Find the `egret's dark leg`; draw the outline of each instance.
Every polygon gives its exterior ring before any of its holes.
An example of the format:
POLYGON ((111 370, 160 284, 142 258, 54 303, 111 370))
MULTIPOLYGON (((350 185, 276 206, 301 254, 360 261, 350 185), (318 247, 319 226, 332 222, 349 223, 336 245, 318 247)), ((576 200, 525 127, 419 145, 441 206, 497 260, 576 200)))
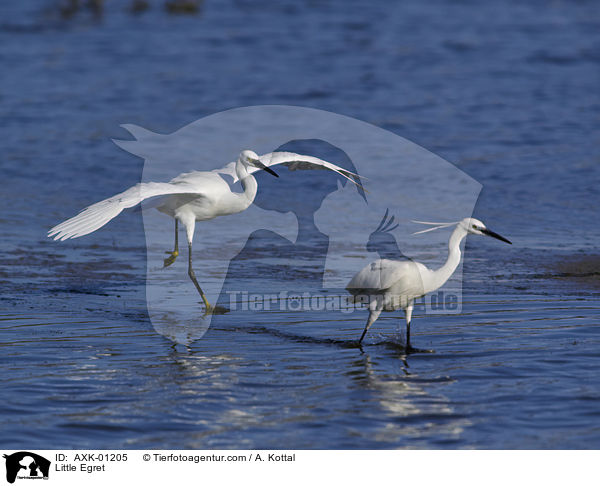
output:
POLYGON ((163 268, 170 266, 176 259, 179 254, 178 247, 178 221, 175 217, 175 239, 174 248, 173 252, 167 252, 169 251, 165 252, 170 255, 168 258, 164 259, 164 264, 163 268))
POLYGON ((359 340, 359 344, 361 344, 363 339, 365 336, 370 326, 368 323, 367 324, 359 340))
POLYGON ((194 284, 202 299, 205 305, 206 313, 211 313, 212 307, 209 303, 207 299, 196 278, 195 273, 193 269, 192 262, 192 244, 190 241, 188 244, 188 274, 190 278, 194 284))
POLYGON ((410 326, 412 315, 413 308, 413 304, 410 304, 405 310, 407 326, 406 329, 406 350, 409 351, 413 349, 411 345, 410 344, 410 326))
POLYGON ((359 341, 359 346, 362 342, 362 341, 371 325, 373 324, 382 312, 383 306, 378 304, 379 302, 376 298, 369 307, 370 311, 368 319, 364 330, 359 341))
POLYGON ((228 312, 228 309, 218 306, 213 306, 209 303, 205 294, 197 281, 193 267, 192 250, 192 243, 195 226, 195 220, 194 216, 188 213, 181 213, 178 218, 185 227, 188 245, 188 276, 192 281, 203 301, 205 306, 205 314, 223 313, 228 312))
POLYGON ((204 303, 205 307, 205 314, 223 314, 229 311, 227 308, 220 306, 213 306, 209 303, 205 294, 201 288, 196 278, 195 273, 193 269, 192 258, 192 243, 188 241, 188 274, 190 278, 194 284, 202 299, 204 303))

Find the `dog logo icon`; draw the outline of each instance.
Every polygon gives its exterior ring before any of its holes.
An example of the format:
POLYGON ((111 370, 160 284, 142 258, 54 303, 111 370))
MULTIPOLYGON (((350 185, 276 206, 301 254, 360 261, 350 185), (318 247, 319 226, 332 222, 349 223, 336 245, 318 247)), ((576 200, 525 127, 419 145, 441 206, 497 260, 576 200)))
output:
POLYGON ((6 465, 6 478, 9 483, 14 483, 17 478, 38 479, 48 479, 51 461, 35 453, 25 451, 21 451, 8 455, 4 454, 6 465))

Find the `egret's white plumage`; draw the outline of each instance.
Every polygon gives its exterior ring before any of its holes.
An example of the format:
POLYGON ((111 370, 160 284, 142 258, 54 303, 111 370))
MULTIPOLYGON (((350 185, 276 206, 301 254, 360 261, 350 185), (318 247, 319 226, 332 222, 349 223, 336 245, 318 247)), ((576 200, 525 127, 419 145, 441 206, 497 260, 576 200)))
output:
POLYGON ((192 266, 192 242, 196 221, 203 221, 240 212, 248 208, 254 200, 258 187, 256 179, 251 174, 261 169, 277 176, 269 167, 276 165, 287 165, 291 170, 304 169, 321 169, 333 171, 350 180, 358 186, 360 190, 364 190, 357 175, 331 163, 315 157, 286 152, 274 152, 259 156, 251 150, 243 150, 236 162, 229 163, 225 167, 211 171, 195 171, 182 174, 167 182, 154 182, 140 183, 121 193, 92 205, 82 211, 77 215, 55 226, 48 232, 48 236, 58 240, 81 237, 97 230, 121 213, 124 209, 133 207, 144 201, 144 208, 153 207, 175 219, 175 248, 170 257, 165 260, 165 266, 170 265, 178 255, 178 221, 186 227, 189 255, 188 273, 203 299, 208 312, 212 309, 197 281, 192 266), (233 182, 241 181, 243 192, 234 192, 227 180, 227 176, 231 176, 233 182))
POLYGON ((402 308, 405 312, 407 325, 407 349, 410 349, 410 324, 414 302, 417 299, 440 288, 450 277, 459 265, 461 256, 460 245, 461 241, 468 234, 488 235, 506 242, 511 243, 501 236, 487 229, 481 221, 473 218, 466 218, 457 223, 441 223, 417 222, 422 224, 433 225, 433 228, 415 233, 417 234, 440 228, 457 225, 449 240, 449 252, 447 262, 437 270, 431 270, 421 263, 410 261, 397 261, 385 259, 375 261, 366 266, 354 276, 347 286, 347 290, 351 293, 353 301, 365 303, 369 310, 369 316, 364 330, 359 342, 361 342, 369 328, 383 311, 391 311, 402 308))
MULTIPOLYGON (((345 178, 355 183, 363 190, 362 186, 359 181, 359 177, 355 174, 334 164, 312 156, 302 155, 290 152, 271 152, 258 157, 261 164, 268 167, 276 165, 284 165, 291 170, 315 170, 317 169, 333 171, 341 175, 345 178)), ((230 175, 236 183, 238 179, 236 168, 236 162, 231 162, 222 168, 213 170, 213 172, 230 175)), ((261 169, 259 166, 250 166, 247 173, 251 174, 261 169)))

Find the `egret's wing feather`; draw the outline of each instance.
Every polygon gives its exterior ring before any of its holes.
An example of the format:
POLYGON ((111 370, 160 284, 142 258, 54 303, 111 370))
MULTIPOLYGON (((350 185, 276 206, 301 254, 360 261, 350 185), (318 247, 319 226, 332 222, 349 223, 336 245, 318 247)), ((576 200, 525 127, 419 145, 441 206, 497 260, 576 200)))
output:
POLYGON ((61 241, 66 239, 79 237, 90 233, 100 228, 121 213, 124 209, 132 207, 147 199, 159 196, 182 194, 201 194, 198 187, 183 183, 178 184, 149 182, 150 183, 140 183, 121 193, 87 207, 74 217, 63 222, 54 227, 48 232, 48 236, 61 241))
MULTIPOLYGON (((282 164, 286 166, 291 170, 329 170, 337 173, 361 187, 362 187, 358 174, 354 173, 336 165, 316 157, 298 154, 290 152, 272 152, 260 156, 260 161, 267 166, 272 166, 282 164)), ((256 167, 254 170, 258 170, 256 167)))
POLYGON ((375 261, 366 266, 354 276, 348 285, 347 290, 353 294, 364 293, 375 293, 382 292, 394 286, 394 291, 403 294, 418 294, 423 287, 421 272, 427 269, 419 263, 407 261, 396 261, 383 259, 375 261))
MULTIPOLYGON (((269 167, 277 165, 285 165, 291 170, 329 170, 337 173, 357 185, 360 189, 364 190, 359 175, 345 169, 334 164, 312 156, 302 155, 290 152, 271 152, 263 155, 259 157, 261 163, 269 167)), ((239 181, 235 168, 237 162, 232 162, 219 169, 212 170, 215 172, 233 177, 233 182, 239 181)), ((250 165, 247 169, 249 173, 254 173, 261 169, 250 165)))

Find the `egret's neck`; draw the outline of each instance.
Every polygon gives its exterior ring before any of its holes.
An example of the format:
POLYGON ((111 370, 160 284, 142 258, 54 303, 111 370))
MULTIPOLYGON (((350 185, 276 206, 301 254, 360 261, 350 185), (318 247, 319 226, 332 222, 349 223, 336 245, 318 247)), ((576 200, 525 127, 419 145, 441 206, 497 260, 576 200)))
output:
POLYGON ((427 290, 428 292, 436 289, 442 286, 451 276, 459 265, 461 256, 460 243, 467 234, 466 230, 459 225, 458 225, 451 235, 448 246, 449 248, 448 258, 444 265, 437 270, 433 272, 434 276, 432 283, 433 288, 427 290))
POLYGON ((244 191, 241 195, 240 193, 241 203, 246 206, 242 209, 245 209, 252 204, 256 196, 257 192, 258 185, 256 180, 253 176, 249 174, 245 165, 240 162, 236 163, 236 173, 242 185, 244 191))

